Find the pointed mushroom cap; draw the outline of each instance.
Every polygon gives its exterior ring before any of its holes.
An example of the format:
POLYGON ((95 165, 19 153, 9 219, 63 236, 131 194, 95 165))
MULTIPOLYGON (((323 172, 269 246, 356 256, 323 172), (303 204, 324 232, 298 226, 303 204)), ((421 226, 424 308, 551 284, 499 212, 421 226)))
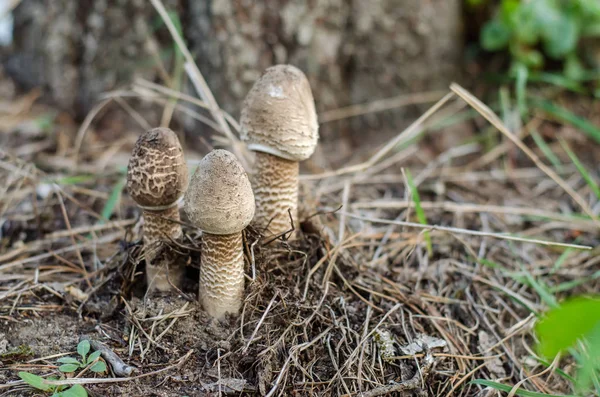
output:
POLYGON ((185 211, 191 221, 202 230, 208 233, 218 235, 231 234, 242 231, 251 221, 254 215, 255 207, 254 195, 246 172, 234 155, 226 150, 217 149, 212 151, 201 160, 193 176, 188 190, 185 197, 185 211))
POLYGON ((188 185, 188 170, 185 161, 182 148, 176 134, 168 128, 155 128, 144 133, 137 140, 131 155, 127 172, 127 188, 132 198, 141 206, 152 207, 167 206, 176 202, 186 190, 188 185))
POLYGON ((264 152, 293 161, 301 161, 310 157, 315 149, 319 138, 317 116, 313 97, 309 82, 303 72, 291 65, 277 65, 267 69, 254 85, 246 97, 241 115, 241 139, 247 142, 250 150, 264 152))

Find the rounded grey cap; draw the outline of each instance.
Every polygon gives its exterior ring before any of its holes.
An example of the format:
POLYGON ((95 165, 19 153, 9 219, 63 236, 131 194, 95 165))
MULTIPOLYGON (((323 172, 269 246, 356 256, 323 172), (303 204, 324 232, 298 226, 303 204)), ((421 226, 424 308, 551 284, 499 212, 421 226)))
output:
POLYGON ((267 69, 254 85, 246 97, 240 118, 241 130, 241 139, 247 143, 250 150, 264 152, 293 161, 300 161, 305 160, 313 154, 319 138, 317 117, 313 95, 308 80, 302 71, 292 65, 277 65, 267 69))
POLYGON ((231 234, 242 231, 253 219, 255 208, 254 195, 247 174, 235 156, 226 150, 217 149, 212 151, 201 160, 192 178, 188 189, 185 195, 185 202, 184 209, 191 222, 205 232, 218 235, 231 234))

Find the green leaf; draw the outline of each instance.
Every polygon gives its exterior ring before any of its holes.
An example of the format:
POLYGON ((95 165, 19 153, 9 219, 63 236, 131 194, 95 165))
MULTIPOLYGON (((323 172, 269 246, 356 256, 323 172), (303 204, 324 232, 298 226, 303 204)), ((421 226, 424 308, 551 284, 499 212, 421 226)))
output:
POLYGON ((507 47, 511 37, 511 32, 507 25, 498 20, 492 20, 485 25, 482 30, 480 39, 482 48, 488 51, 497 51, 507 47))
POLYGON ((562 351, 574 345, 577 340, 590 333, 600 322, 600 298, 578 297, 567 300, 562 303, 558 308, 550 310, 542 320, 537 323, 536 328, 536 333, 540 342, 537 349, 541 356, 548 358, 552 358, 562 351))
POLYGON ((45 391, 49 391, 52 389, 52 385, 46 384, 45 380, 41 377, 27 372, 19 372, 18 375, 22 380, 31 386, 37 389, 45 391))
POLYGON ((520 5, 520 0, 502 0, 501 9, 501 16, 502 18, 505 22, 511 19, 513 16, 518 10, 521 4, 520 5))
POLYGON ((79 367, 79 365, 77 364, 64 364, 58 367, 59 371, 63 372, 64 373, 70 373, 76 371, 79 367))
POLYGON ((558 59, 562 59, 575 50, 579 39, 579 26, 576 19, 567 15, 561 14, 556 22, 546 28, 544 34, 544 38, 543 42, 544 46, 544 50, 551 58, 558 59))
POLYGON ((580 80, 584 77, 585 73, 585 69, 582 63, 577 55, 573 53, 573 54, 568 55, 565 61, 564 68, 564 75, 568 78, 575 81, 580 80))
MULTIPOLYGON (((470 382, 472 384, 476 384, 494 388, 495 389, 500 391, 509 392, 512 390, 512 386, 506 385, 488 380, 482 379, 477 379, 470 382)), ((545 397, 549 396, 560 397, 573 397, 575 396, 553 395, 543 393, 533 392, 521 389, 517 389, 515 394, 519 396, 526 397, 545 397)))
POLYGON ((517 41, 528 46, 532 46, 537 43, 541 35, 541 31, 538 12, 535 5, 541 2, 538 0, 537 1, 523 4, 515 10, 511 17, 511 25, 514 29, 517 41))
POLYGON ((68 364, 75 364, 79 365, 80 363, 78 360, 72 357, 62 357, 57 360, 59 363, 68 364))
POLYGON ((91 354, 90 355, 87 360, 87 364, 89 364, 96 360, 100 357, 101 353, 100 351, 96 351, 91 354))
POLYGON ((77 351, 83 359, 83 362, 86 362, 86 356, 90 350, 90 344, 88 340, 83 340, 78 344, 77 349, 77 351))
POLYGON ((90 369, 92 372, 99 373, 105 372, 107 369, 106 365, 104 361, 99 361, 95 363, 90 369))
POLYGON ((84 387, 80 385, 73 385, 72 387, 62 392, 62 396, 65 397, 86 397, 89 395, 88 394, 84 387))

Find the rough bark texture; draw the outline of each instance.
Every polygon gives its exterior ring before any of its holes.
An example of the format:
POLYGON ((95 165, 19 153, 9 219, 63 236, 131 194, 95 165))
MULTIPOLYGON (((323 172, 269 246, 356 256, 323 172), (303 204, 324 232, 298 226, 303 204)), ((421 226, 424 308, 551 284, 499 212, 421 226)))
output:
MULTIPOLYGON (((446 87, 458 74, 462 42, 460 0, 270 0, 260 1, 238 0, 205 0, 201 1, 167 0, 165 6, 178 11, 184 25, 185 36, 201 70, 222 107, 237 116, 244 96, 265 68, 276 63, 292 63, 309 76, 319 111, 411 92, 446 87)), ((51 96, 63 106, 85 114, 101 92, 129 82, 134 74, 157 77, 149 49, 155 41, 165 50, 172 45, 163 28, 158 36, 151 26, 157 15, 150 4, 143 0, 23 0, 15 12, 15 51, 3 61, 7 69, 20 83, 29 87, 43 85, 51 96)), ((321 136, 327 141, 332 130, 349 129, 360 131, 367 127, 396 126, 406 116, 401 112, 388 112, 375 116, 328 124, 321 136)))
MULTIPOLYGON (((156 75, 150 48, 154 43, 152 24, 156 22, 156 13, 147 0, 24 0, 15 10, 14 40, 12 53, 2 59, 4 66, 9 74, 24 88, 43 87, 53 101, 62 107, 82 115, 92 107, 101 93, 117 88, 131 81, 135 74, 141 73, 150 78, 156 75)), ((165 5, 179 11, 177 0, 164 0, 165 5)))

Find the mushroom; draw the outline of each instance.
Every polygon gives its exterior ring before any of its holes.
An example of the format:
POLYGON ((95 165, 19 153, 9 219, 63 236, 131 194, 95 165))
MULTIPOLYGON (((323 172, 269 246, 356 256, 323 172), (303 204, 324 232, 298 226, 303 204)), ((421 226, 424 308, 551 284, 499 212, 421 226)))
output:
POLYGON ((299 163, 312 155, 316 147, 318 139, 318 124, 314 101, 309 83, 303 72, 291 65, 277 65, 267 69, 251 89, 245 100, 241 115, 241 139, 247 142, 249 149, 256 152, 256 173, 253 184, 257 208, 256 215, 253 223, 267 235, 279 235, 291 230, 290 214, 296 226, 298 218, 298 185, 299 163))
POLYGON ((211 152, 201 160, 191 180, 189 189, 186 194, 184 209, 191 222, 203 231, 202 240, 202 255, 199 284, 199 296, 204 310, 217 319, 223 318, 226 313, 237 314, 241 306, 244 289, 244 264, 242 231, 252 220, 255 210, 254 196, 247 174, 234 155, 228 151, 219 149, 211 152))
POLYGON ((181 285, 185 270, 185 262, 171 251, 165 249, 167 243, 182 236, 178 204, 188 185, 188 172, 181 145, 175 133, 167 128, 156 128, 143 133, 136 142, 128 165, 127 176, 127 188, 131 196, 142 210, 144 219, 143 240, 146 264, 146 274, 149 291, 169 291, 181 285))

